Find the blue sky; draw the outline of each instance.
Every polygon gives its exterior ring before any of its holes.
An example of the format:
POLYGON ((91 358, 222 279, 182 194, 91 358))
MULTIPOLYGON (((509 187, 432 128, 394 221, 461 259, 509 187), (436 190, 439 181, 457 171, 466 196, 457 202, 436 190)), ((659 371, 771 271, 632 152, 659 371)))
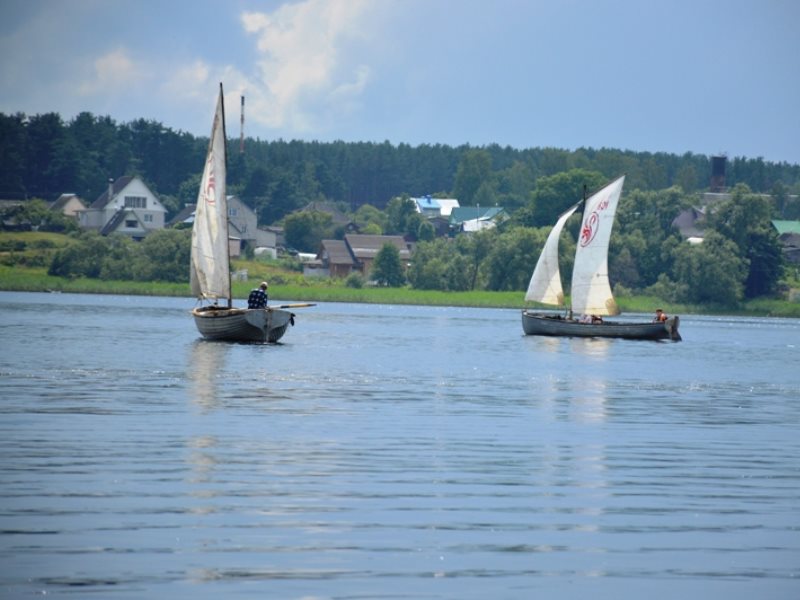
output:
POLYGON ((229 137, 239 137, 239 97, 246 97, 245 135, 262 139, 345 140, 417 144, 480 145, 495 143, 516 147, 611 148, 653 152, 718 154, 800 164, 800 2, 790 0, 332 0, 0 0, 0 112, 35 114, 58 111, 66 121, 83 111, 110 116, 120 124, 141 117, 197 135, 209 134, 218 81, 225 85, 229 137))

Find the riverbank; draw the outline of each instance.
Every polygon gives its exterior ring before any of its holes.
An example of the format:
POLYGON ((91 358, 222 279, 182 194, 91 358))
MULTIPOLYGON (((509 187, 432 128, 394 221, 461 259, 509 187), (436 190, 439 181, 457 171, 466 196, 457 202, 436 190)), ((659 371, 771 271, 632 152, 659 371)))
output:
MULTIPOLYGON (((270 301, 339 302, 381 304, 396 304, 521 309, 524 305, 521 292, 498 292, 488 291, 446 292, 431 290, 416 290, 408 288, 349 288, 340 283, 314 282, 297 278, 293 282, 282 283, 274 278, 270 285, 270 301)), ((69 279, 47 275, 44 268, 33 268, 0 266, 0 290, 41 292, 45 291, 93 294, 139 295, 185 297, 192 302, 189 285, 185 283, 115 281, 81 278, 69 279)), ((654 297, 631 296, 616 298, 623 313, 651 313, 657 306, 663 308, 670 314, 710 314, 785 317, 800 318, 800 303, 780 300, 751 300, 737 309, 669 303, 654 297)), ((256 284, 254 280, 233 282, 234 297, 244 302, 250 290, 256 284)))

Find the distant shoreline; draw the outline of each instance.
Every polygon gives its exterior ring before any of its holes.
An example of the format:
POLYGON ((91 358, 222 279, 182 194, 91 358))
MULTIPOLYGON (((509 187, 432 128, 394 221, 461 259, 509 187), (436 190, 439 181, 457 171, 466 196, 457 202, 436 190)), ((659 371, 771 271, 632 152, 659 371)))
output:
MULTIPOLYGON (((500 292, 486 291, 450 292, 404 288, 378 288, 374 287, 354 288, 319 284, 282 284, 275 282, 270 285, 270 302, 291 301, 363 303, 485 308, 524 309, 523 292, 500 292)), ((113 281, 81 278, 71 279, 50 276, 37 269, 22 269, 2 266, 0 270, 0 291, 47 292, 182 297, 193 301, 188 283, 113 281)), ((692 314, 800 318, 800 303, 783 300, 754 300, 747 302, 739 309, 672 304, 652 297, 632 296, 617 299, 622 313, 651 313, 657 307, 663 308, 670 314, 692 314)), ((243 305, 254 282, 234 282, 234 301, 243 305)))

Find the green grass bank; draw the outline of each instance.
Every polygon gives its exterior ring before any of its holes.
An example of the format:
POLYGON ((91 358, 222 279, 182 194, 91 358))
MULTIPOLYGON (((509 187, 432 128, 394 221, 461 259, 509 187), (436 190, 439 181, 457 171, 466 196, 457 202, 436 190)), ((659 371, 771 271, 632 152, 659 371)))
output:
MULTIPOLYGON (((523 292, 499 292, 485 291, 449 292, 403 288, 349 287, 341 280, 307 278, 295 271, 288 270, 276 262, 238 259, 233 261, 234 270, 248 272, 248 281, 233 281, 234 297, 243 303, 252 288, 265 278, 270 284, 270 301, 335 302, 453 306, 520 309, 524 307, 523 292)), ((146 282, 54 277, 47 274, 47 268, 56 250, 74 242, 64 234, 37 232, 0 232, 0 290, 42 292, 50 291, 95 294, 146 295, 185 297, 193 303, 188 283, 146 282)), ((800 301, 770 299, 751 300, 734 309, 729 307, 677 304, 646 296, 616 297, 622 313, 651 313, 659 306, 671 314, 713 314, 788 317, 800 318, 800 301)))
MULTIPOLYGON (((338 282, 307 280, 298 275, 284 275, 262 267, 247 281, 234 282, 234 296, 243 303, 250 290, 262 279, 270 280, 270 300, 274 303, 284 301, 323 302, 338 302, 503 308, 521 309, 524 305, 522 292, 498 292, 486 291, 448 292, 402 288, 349 288, 338 282)), ((0 265, 0 291, 63 292, 100 294, 173 296, 191 298, 189 286, 185 283, 114 281, 81 278, 69 279, 47 275, 45 267, 14 267, 0 265)), ((644 296, 616 298, 623 313, 652 313, 656 307, 662 307, 670 314, 712 314, 787 317, 800 318, 800 303, 783 300, 752 300, 735 309, 726 307, 696 306, 665 302, 657 298, 644 296)))

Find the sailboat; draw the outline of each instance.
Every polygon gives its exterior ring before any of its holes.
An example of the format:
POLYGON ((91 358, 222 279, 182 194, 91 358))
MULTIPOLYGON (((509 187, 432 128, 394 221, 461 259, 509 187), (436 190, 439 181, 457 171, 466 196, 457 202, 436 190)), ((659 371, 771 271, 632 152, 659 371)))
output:
POLYGON ((616 315, 620 312, 613 296, 608 278, 607 257, 612 227, 625 178, 624 174, 595 193, 574 205, 559 216, 545 243, 533 273, 524 300, 555 306, 565 306, 558 260, 558 245, 562 230, 568 219, 583 205, 583 215, 573 266, 571 290, 571 305, 565 315, 524 309, 522 313, 522 324, 525 335, 619 338, 649 340, 682 340, 678 331, 679 317, 675 316, 662 321, 644 322, 608 321, 602 317, 616 315))
POLYGON ((209 339, 250 342, 276 342, 281 339, 290 324, 294 324, 294 314, 283 307, 258 309, 235 308, 232 303, 226 186, 226 145, 223 90, 221 83, 205 165, 199 189, 192 232, 190 279, 192 292, 200 305, 191 310, 195 323, 202 336, 209 339))

